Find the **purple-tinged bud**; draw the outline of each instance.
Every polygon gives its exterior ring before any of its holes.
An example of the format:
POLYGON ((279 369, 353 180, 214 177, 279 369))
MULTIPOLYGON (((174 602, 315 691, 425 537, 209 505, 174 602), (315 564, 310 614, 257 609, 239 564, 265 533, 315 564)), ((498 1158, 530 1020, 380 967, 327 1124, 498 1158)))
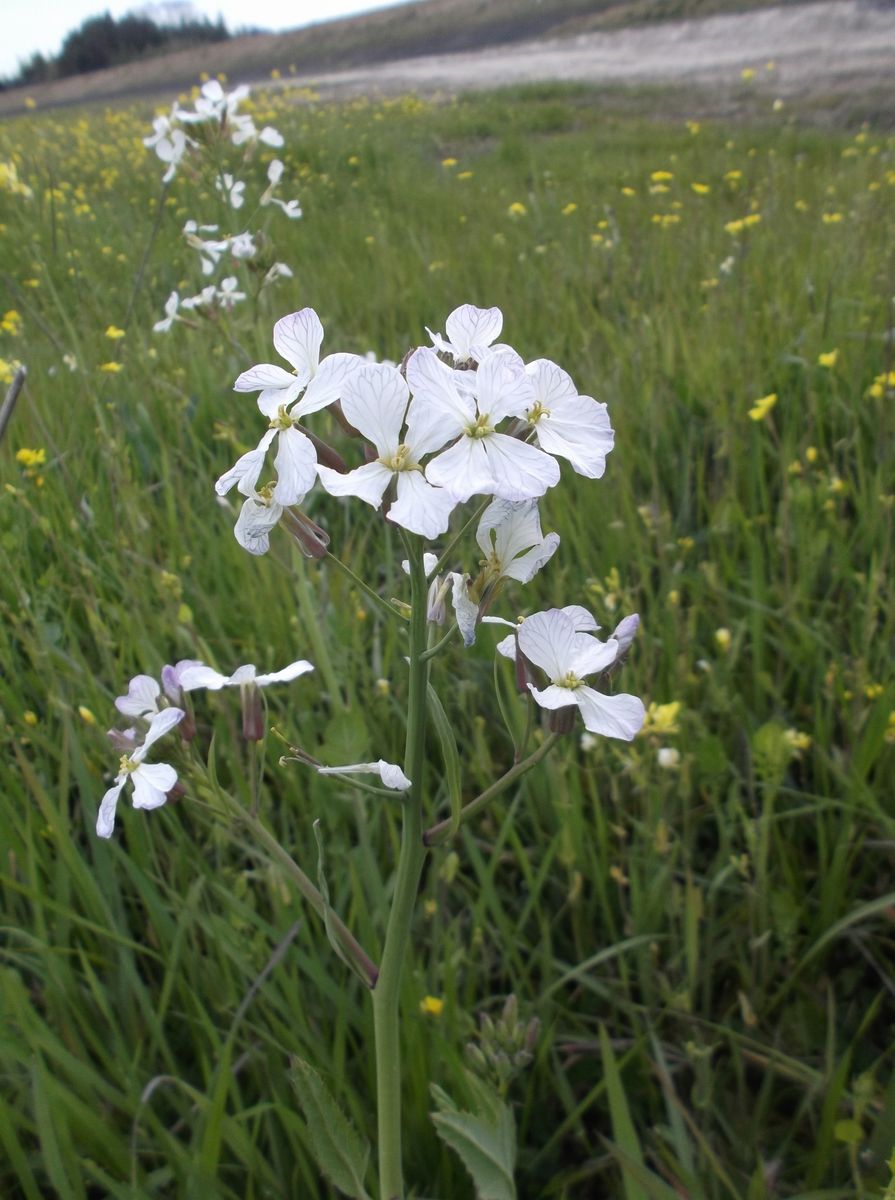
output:
POLYGON ((577 705, 573 704, 549 711, 548 727, 551 732, 561 734, 569 734, 574 727, 578 711, 577 705))
POLYGON ((263 706, 260 689, 253 683, 240 686, 242 709, 242 736, 248 742, 258 742, 264 740, 265 730, 263 706))
POLYGON ((137 744, 137 732, 135 727, 131 727, 125 730, 111 729, 107 731, 107 736, 113 748, 116 750, 126 754, 134 750, 137 744))
POLYGON ((618 641, 618 648, 615 662, 619 661, 624 657, 631 645, 639 629, 640 619, 638 614, 632 614, 623 618, 613 631, 610 637, 618 641))
POLYGON ((312 443, 317 451, 318 462, 341 473, 346 473, 348 469, 346 462, 337 451, 307 428, 302 430, 312 443))
POLYGON ((293 537, 296 541, 303 555, 309 558, 323 558, 327 553, 330 540, 328 533, 297 508, 285 508, 281 517, 281 523, 293 537))

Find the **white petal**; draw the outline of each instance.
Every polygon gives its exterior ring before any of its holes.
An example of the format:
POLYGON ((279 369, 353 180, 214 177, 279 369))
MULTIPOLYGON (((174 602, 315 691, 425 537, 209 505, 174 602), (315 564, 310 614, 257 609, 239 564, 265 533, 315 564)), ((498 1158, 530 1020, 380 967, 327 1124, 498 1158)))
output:
POLYGON ((430 461, 426 469, 426 476, 429 482, 448 491, 455 501, 464 502, 477 493, 492 494, 495 489, 495 482, 491 469, 491 464, 485 450, 484 439, 474 439, 463 436, 453 445, 430 461))
POLYGON ((296 376, 277 365, 264 363, 257 365, 239 375, 234 385, 234 390, 238 392, 250 392, 268 389, 283 389, 292 387, 296 382, 296 376))
POLYGON ((169 764, 142 764, 130 775, 134 788, 133 797, 133 808, 152 809, 164 804, 167 798, 167 794, 177 783, 177 772, 169 764))
POLYGON ((519 628, 518 635, 520 649, 530 661, 543 669, 551 680, 559 679, 568 673, 575 648, 576 632, 571 618, 560 610, 553 609, 533 614, 525 619, 519 628))
POLYGON ((604 643, 589 634, 576 633, 574 647, 569 669, 580 678, 603 671, 616 660, 618 653, 618 644, 613 638, 604 643))
POLYGON ((304 433, 294 427, 280 431, 277 453, 274 462, 277 478, 277 482, 273 492, 273 499, 275 503, 285 506, 299 503, 313 487, 317 476, 317 457, 314 445, 304 433))
POLYGON ((114 821, 118 800, 126 778, 126 775, 120 775, 112 787, 107 790, 102 799, 97 816, 96 827, 96 832, 99 837, 110 838, 114 828, 114 821))
POLYGON ((562 606, 561 611, 572 619, 574 630, 579 633, 596 631, 601 628, 593 616, 582 606, 576 605, 562 606))
POLYGON ((408 386, 398 370, 381 364, 373 364, 356 369, 345 382, 341 398, 342 410, 349 423, 361 433, 366 440, 372 442, 380 456, 394 455, 400 443, 400 433, 409 399, 408 386))
MULTIPOLYGON (((516 656, 517 643, 515 634, 512 634, 498 642, 496 646, 496 651, 503 656, 515 662, 516 656)), ((490 620, 486 617, 482 622, 490 620)))
POLYGON ((240 686, 252 683, 257 683, 257 667, 253 664, 250 663, 241 665, 236 669, 228 680, 228 684, 232 686, 240 686))
POLYGON ((131 756, 132 761, 141 762, 152 745, 177 725, 185 717, 185 712, 178 707, 169 707, 161 710, 151 719, 150 726, 142 744, 131 756))
POLYGON ((632 614, 622 619, 610 636, 618 642, 618 657, 624 655, 634 639, 639 629, 640 619, 638 614, 632 614))
POLYGON ((266 686, 271 683, 291 681, 301 675, 314 670, 314 665, 305 660, 298 660, 277 672, 255 676, 255 682, 257 686, 266 686))
POLYGON ((495 553, 501 564, 506 564, 542 540, 542 535, 537 500, 530 500, 517 502, 495 499, 489 505, 483 514, 476 532, 476 540, 483 553, 488 557, 495 553))
POLYGON ((526 371, 532 383, 536 401, 539 406, 550 410, 568 400, 577 398, 578 392, 570 376, 556 364, 547 359, 539 359, 527 364, 526 371))
POLYGON ((412 398, 407 414, 407 429, 404 440, 414 459, 418 462, 426 455, 438 450, 454 438, 461 434, 466 424, 474 420, 475 414, 474 400, 470 397, 466 401, 470 414, 468 422, 457 408, 448 409, 421 392, 412 398))
POLYGON ((480 441, 484 448, 492 484, 488 490, 498 497, 515 501, 539 497, 559 481, 560 471, 557 462, 538 448, 503 434, 495 433, 480 441))
POLYGON ((500 308, 481 309, 469 304, 458 307, 450 314, 446 322, 446 332, 456 357, 461 362, 471 357, 477 360, 481 359, 486 348, 490 346, 501 333, 503 322, 503 316, 500 308))
POLYGON ((553 685, 543 689, 538 689, 533 685, 529 684, 529 689, 534 699, 541 707, 552 710, 572 706, 577 703, 577 692, 569 688, 553 685))
POLYGON ((183 691, 187 692, 201 688, 211 690, 218 690, 230 684, 230 678, 201 663, 197 663, 185 669, 180 676, 180 686, 183 691))
POLYGON ((326 775, 353 774, 377 774, 385 786, 395 790, 404 791, 412 787, 412 783, 403 772, 400 767, 380 759, 376 762, 360 763, 337 767, 317 767, 318 773, 326 775))
POLYGON ((539 570, 546 564, 556 551, 560 543, 559 535, 555 533, 549 533, 543 541, 524 554, 515 559, 504 569, 503 574, 506 578, 511 578, 521 583, 528 583, 539 570))
POLYGON ((627 741, 632 740, 643 725, 645 713, 642 701, 633 695, 625 694, 610 696, 603 695, 588 687, 580 687, 575 690, 575 697, 584 719, 585 727, 591 732, 627 741))
POLYGON ((450 577, 452 581, 452 601, 455 612, 458 627, 463 638, 465 646, 470 647, 475 641, 475 633, 479 612, 478 605, 470 599, 466 576, 459 573, 451 573, 450 577))
POLYGON ((315 311, 309 307, 288 315, 275 322, 273 341, 276 349, 296 370, 297 377, 303 386, 311 379, 317 370, 320 349, 324 335, 323 327, 315 311))
POLYGON ((387 514, 389 520, 414 533, 431 540, 446 532, 456 502, 448 491, 444 489, 433 487, 419 471, 404 471, 397 474, 397 499, 391 506, 387 514))
POLYGON ((325 490, 330 494, 336 496, 352 496, 362 499, 374 507, 378 507, 393 474, 389 469, 379 462, 371 462, 344 474, 322 465, 318 466, 318 475, 325 490))
POLYGON ((254 493, 264 462, 267 452, 277 433, 275 429, 266 431, 256 448, 242 455, 233 466, 216 481, 215 488, 218 495, 225 495, 235 484, 242 495, 250 496, 254 493))
POLYGON ((264 126, 258 135, 258 140, 267 145, 274 148, 281 148, 285 143, 283 136, 274 128, 270 126, 264 126))
POLYGON ((433 410, 444 414, 450 421, 442 440, 430 449, 442 445, 465 425, 475 421, 475 405, 471 395, 460 393, 455 381, 455 374, 427 347, 418 348, 408 361, 406 371, 407 382, 414 397, 414 402, 408 415, 408 439, 412 437, 415 447, 419 440, 416 430, 419 422, 428 426, 427 417, 433 410))
POLYGON ((146 675, 138 675, 130 680, 127 695, 116 698, 114 703, 119 712, 127 716, 140 717, 157 711, 158 707, 157 701, 161 691, 159 684, 155 679, 146 675))
POLYGON ((279 521, 283 510, 282 506, 274 502, 264 503, 250 496, 244 503, 234 527, 234 535, 239 544, 249 552, 255 555, 262 555, 268 551, 270 532, 279 521))
POLYGON ((274 158, 268 166, 267 177, 271 185, 276 186, 282 177, 284 169, 284 165, 282 161, 274 158))
POLYGON ((366 362, 363 358, 355 354, 340 352, 328 356, 321 363, 300 401, 290 412, 293 417, 303 416, 322 409, 340 398, 344 386, 348 378, 366 362))
POLYGON ((525 372, 506 355, 491 355, 479 366, 475 376, 475 392, 480 413, 489 414, 494 425, 507 416, 522 417, 533 405, 534 395, 531 381, 525 372))

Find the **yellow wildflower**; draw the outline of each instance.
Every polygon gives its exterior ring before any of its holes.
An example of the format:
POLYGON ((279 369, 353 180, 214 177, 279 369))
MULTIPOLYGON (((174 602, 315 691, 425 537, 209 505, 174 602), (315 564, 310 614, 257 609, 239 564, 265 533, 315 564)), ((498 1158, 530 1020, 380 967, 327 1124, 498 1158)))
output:
POLYGON ((109 373, 115 373, 120 372, 123 368, 122 363, 111 361, 100 365, 99 369, 104 372, 109 373))
POLYGON ((441 1015, 444 1008, 444 1000, 427 994, 420 1002, 420 1011, 425 1015, 436 1017, 441 1015))
POLYGON ((843 219, 842 213, 838 212, 822 213, 822 222, 828 225, 841 223, 843 219))
POLYGON ((745 82, 751 82, 755 77, 756 73, 755 69, 748 67, 741 69, 741 79, 745 82))
POLYGON ((656 170, 651 173, 650 178, 653 183, 661 183, 671 181, 674 177, 673 173, 663 170, 656 170))
POLYGON ((77 710, 80 717, 88 726, 96 726, 96 718, 90 709, 85 706, 81 705, 77 710))
POLYGON ((31 710, 25 710, 23 713, 23 719, 24 723, 32 727, 38 725, 38 715, 31 710))
POLYGON ((839 352, 838 349, 833 349, 832 351, 820 353, 818 357, 818 365, 826 369, 833 369, 837 364, 839 352))
POLYGON ((451 156, 445 158, 441 160, 441 165, 446 168, 451 168, 457 165, 458 161, 455 157, 449 157, 451 156))
POLYGON ((460 171, 456 176, 456 180, 467 180, 473 177, 474 172, 470 170, 460 171))
POLYGON ((817 448, 813 446, 809 446, 805 452, 806 461, 810 464, 816 463, 818 456, 818 452, 817 448))
POLYGON ((112 323, 105 331, 105 336, 110 339, 115 340, 119 339, 125 336, 125 330, 117 327, 112 323))
POLYGON ((628 186, 621 187, 621 194, 627 197, 632 197, 636 195, 636 190, 628 186))
POLYGON ((568 216, 575 212, 578 206, 575 202, 568 202, 561 211, 563 216, 568 216))
POLYGON ((508 208, 508 215, 511 217, 517 217, 526 215, 527 209, 523 203, 519 201, 513 201, 508 208))
POLYGON ((752 420, 757 421, 764 419, 777 402, 778 398, 777 393, 771 393, 754 401, 753 407, 749 410, 748 415, 752 420))
POLYGON ((669 735, 678 732, 677 719, 681 709, 681 703, 676 701, 664 704, 650 703, 641 733, 649 734, 669 735))
POLYGON ((690 184, 692 191, 698 195, 704 195, 710 193, 710 185, 699 182, 694 182, 690 184))
POLYGON ((714 640, 717 647, 723 652, 727 652, 731 646, 732 636, 730 630, 724 626, 716 630, 714 634, 714 640))
POLYGON ((44 447, 36 450, 22 447, 15 455, 16 462, 24 467, 29 468, 44 465, 46 461, 46 453, 44 447))

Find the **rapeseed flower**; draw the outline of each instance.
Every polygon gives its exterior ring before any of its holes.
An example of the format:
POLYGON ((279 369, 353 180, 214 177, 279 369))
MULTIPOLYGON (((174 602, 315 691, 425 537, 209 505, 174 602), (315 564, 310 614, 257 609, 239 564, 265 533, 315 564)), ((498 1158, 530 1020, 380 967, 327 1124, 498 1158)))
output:
POLYGON ((778 397, 777 393, 771 393, 754 401, 753 407, 749 409, 748 416, 754 421, 759 421, 765 418, 771 410, 777 404, 778 397))

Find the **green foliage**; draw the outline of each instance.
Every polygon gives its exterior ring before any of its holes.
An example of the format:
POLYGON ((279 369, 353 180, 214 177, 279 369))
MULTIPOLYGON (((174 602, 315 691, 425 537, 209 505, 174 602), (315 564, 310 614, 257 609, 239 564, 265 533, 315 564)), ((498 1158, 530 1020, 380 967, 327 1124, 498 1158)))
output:
MULTIPOLYGON (((0 908, 0 1196, 331 1197, 283 1065, 295 1053, 328 1080, 362 1141, 373 1137, 369 992, 333 955, 322 924, 294 893, 285 870, 219 807, 221 789, 259 816, 311 876, 317 860, 314 819, 325 839, 330 903, 375 959, 397 843, 396 803, 288 763, 277 738, 246 751, 232 694, 198 698, 195 747, 173 751, 187 794, 152 814, 123 807, 113 841, 94 838, 96 807, 117 761, 103 734, 129 676, 187 657, 273 669, 307 656, 318 670, 268 697, 270 720, 291 744, 330 762, 402 757, 403 627, 328 565, 306 562, 279 531, 265 560, 241 552, 211 483, 257 437, 258 410, 229 389, 240 370, 270 357, 273 319, 312 304, 326 326, 326 346, 399 359, 461 301, 502 306, 506 338, 528 357, 549 356, 610 409, 618 440, 599 483, 565 475, 542 515, 563 541, 548 570, 494 605, 504 617, 579 601, 609 630, 624 612, 639 611, 643 630, 614 686, 655 704, 646 733, 631 745, 568 743, 429 859, 404 995, 408 1180, 425 1196, 469 1197, 469 1177, 430 1122, 430 1080, 452 1097, 465 1097, 464 1044, 512 990, 542 1032, 507 1101, 517 1127, 519 1195, 577 1200, 634 1189, 711 1200, 885 1195, 893 1139, 891 781, 895 764, 891 388, 893 144, 877 134, 816 133, 777 113, 756 127, 705 123, 700 131, 609 114, 597 93, 546 90, 429 105, 410 99, 329 107, 258 96, 256 120, 272 119, 288 138, 283 161, 307 216, 268 227, 296 278, 249 302, 250 330, 226 316, 152 335, 168 292, 193 290, 195 263, 179 232, 190 217, 239 231, 217 195, 185 174, 159 199, 159 162, 143 148, 148 110, 35 115, 0 128, 0 162, 14 161, 33 198, 0 191, 3 255, 0 358, 27 362, 29 378, 0 449, 0 908), (160 232, 140 289, 134 283, 157 215, 160 232), (606 1027, 617 1070, 606 1072, 599 1028, 606 1027), (748 410, 771 392, 778 402, 757 422, 748 410), (425 995, 444 999, 440 1017, 419 1011, 425 995), (754 211, 762 220, 735 233, 724 228, 754 211), (214 738, 214 772, 194 766, 214 738), (45 450, 43 464, 16 460, 20 449, 45 450)), ((493 698, 493 634, 484 628, 470 652, 454 645, 434 677, 460 757, 464 803, 509 767, 526 718, 508 663, 497 664, 500 704, 493 698)), ((317 494, 309 507, 342 557, 384 598, 408 599, 400 549, 373 510, 317 494)), ((456 799, 436 728, 429 733, 431 821, 445 819, 456 799)))
POLYGON ((358 1136, 357 1132, 338 1107, 319 1075, 308 1063, 293 1056, 290 1076, 309 1129, 311 1149, 324 1176, 343 1194, 361 1200, 369 1200, 363 1185, 369 1159, 369 1145, 358 1136))
POLYGON ((512 1113, 507 1104, 481 1080, 467 1074, 466 1083, 475 1109, 471 1112, 462 1110, 443 1089, 433 1085, 432 1094, 438 1110, 432 1114, 432 1120, 440 1137, 460 1158, 473 1179, 478 1200, 516 1200, 517 1194, 513 1178, 516 1154, 515 1129, 512 1113))

